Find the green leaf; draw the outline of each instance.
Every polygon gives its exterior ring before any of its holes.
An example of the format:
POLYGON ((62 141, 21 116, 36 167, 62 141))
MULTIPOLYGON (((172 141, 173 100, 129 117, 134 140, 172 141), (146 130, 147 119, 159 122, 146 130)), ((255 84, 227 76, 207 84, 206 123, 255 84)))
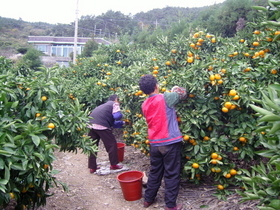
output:
POLYGON ((257 112, 263 115, 273 115, 273 113, 269 111, 267 111, 267 110, 254 105, 250 104, 250 107, 256 111, 257 112))
POLYGON ((30 135, 34 144, 37 146, 40 144, 40 139, 37 135, 31 134, 30 135))

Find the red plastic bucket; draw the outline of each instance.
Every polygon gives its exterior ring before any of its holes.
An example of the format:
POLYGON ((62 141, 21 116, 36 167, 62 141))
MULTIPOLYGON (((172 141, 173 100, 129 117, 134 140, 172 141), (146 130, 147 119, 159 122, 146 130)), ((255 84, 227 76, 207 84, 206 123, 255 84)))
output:
POLYGON ((118 141, 117 145, 118 151, 118 161, 121 162, 123 161, 124 157, 124 152, 125 144, 123 143, 119 143, 118 141))
POLYGON ((124 199, 128 201, 133 201, 141 199, 142 195, 142 179, 144 175, 143 172, 139 171, 127 171, 118 175, 117 178, 120 183, 120 184, 123 194, 124 199))

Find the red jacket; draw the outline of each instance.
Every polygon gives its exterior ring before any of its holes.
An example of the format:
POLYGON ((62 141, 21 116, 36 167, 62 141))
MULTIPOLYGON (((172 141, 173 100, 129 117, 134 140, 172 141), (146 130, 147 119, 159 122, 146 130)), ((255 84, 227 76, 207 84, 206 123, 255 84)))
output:
POLYGON ((146 119, 148 126, 148 135, 151 146, 163 146, 183 141, 182 140, 182 135, 179 129, 177 118, 174 105, 179 102, 179 96, 176 92, 168 93, 167 92, 163 94, 154 94, 150 96, 143 102, 142 107, 142 111, 146 119))

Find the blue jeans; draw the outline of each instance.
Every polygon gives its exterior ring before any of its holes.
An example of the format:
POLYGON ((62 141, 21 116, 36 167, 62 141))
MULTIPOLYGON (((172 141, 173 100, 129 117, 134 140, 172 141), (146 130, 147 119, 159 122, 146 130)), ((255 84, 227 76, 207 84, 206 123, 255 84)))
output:
POLYGON ((177 143, 165 146, 151 146, 150 153, 150 157, 151 169, 148 178, 147 188, 145 192, 145 201, 149 202, 153 202, 157 194, 159 188, 161 184, 162 179, 164 176, 165 190, 165 203, 168 208, 176 207, 176 202, 179 191, 180 181, 181 157, 181 142, 177 143))

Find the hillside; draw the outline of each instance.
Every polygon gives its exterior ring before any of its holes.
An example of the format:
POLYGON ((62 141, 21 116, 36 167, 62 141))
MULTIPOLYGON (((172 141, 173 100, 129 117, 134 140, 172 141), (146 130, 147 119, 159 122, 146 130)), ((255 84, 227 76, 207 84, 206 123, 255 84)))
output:
MULTIPOLYGON (((240 19, 244 20, 244 24, 253 20, 256 12, 252 10, 251 5, 263 5, 267 4, 267 0, 228 0, 223 3, 199 8, 166 7, 162 9, 154 9, 147 12, 138 13, 131 17, 123 14, 118 11, 114 11, 110 10, 99 16, 82 16, 79 21, 79 25, 78 36, 83 37, 93 37, 91 36, 103 37, 109 40, 118 40, 121 36, 126 35, 130 42, 140 43, 142 47, 147 47, 154 44, 159 33, 172 39, 176 34, 188 35, 194 29, 203 29, 207 28, 209 33, 216 34, 226 37, 232 37, 237 33, 236 24, 240 19)), ((7 56, 17 53, 17 49, 24 47, 28 47, 27 41, 28 35, 40 35, 45 36, 49 35, 56 36, 74 36, 74 22, 67 24, 52 24, 40 22, 27 22, 21 19, 17 20, 9 18, 0 17, 0 55, 7 56)))

